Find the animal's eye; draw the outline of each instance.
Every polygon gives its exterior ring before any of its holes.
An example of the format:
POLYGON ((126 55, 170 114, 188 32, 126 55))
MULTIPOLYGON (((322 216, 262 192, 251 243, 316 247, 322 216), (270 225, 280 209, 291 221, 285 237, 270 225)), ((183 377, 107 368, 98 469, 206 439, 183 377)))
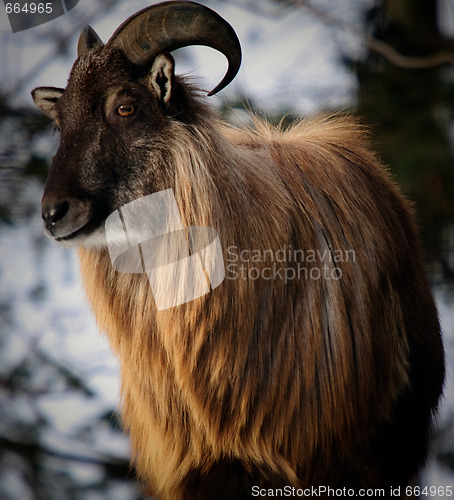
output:
POLYGON ((130 116, 134 114, 136 110, 135 106, 131 104, 124 104, 117 107, 117 112, 120 116, 125 117, 130 116))

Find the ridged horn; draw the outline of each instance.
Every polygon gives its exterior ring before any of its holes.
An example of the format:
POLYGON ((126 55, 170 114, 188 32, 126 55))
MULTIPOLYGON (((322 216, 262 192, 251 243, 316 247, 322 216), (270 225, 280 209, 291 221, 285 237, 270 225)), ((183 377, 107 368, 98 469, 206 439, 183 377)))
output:
POLYGON ((85 25, 83 28, 78 40, 77 51, 78 57, 82 56, 90 50, 96 47, 103 46, 103 42, 102 41, 94 30, 89 25, 85 25))
POLYGON ((129 18, 116 30, 106 45, 121 48, 130 61, 139 65, 149 65, 159 53, 170 52, 179 48, 194 45, 204 45, 215 49, 224 54, 228 61, 228 68, 223 80, 207 95, 213 95, 228 85, 235 78, 241 63, 241 47, 235 31, 222 17, 209 8, 191 1, 167 1, 150 6, 140 11, 129 18))

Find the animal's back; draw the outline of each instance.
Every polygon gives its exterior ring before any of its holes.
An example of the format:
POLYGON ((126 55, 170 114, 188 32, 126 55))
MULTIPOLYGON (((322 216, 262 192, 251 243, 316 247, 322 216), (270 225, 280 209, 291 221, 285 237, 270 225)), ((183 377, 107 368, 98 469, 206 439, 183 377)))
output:
POLYGON ((106 330, 121 361, 124 415, 141 475, 151 480, 157 495, 166 498, 251 498, 252 487, 314 486, 387 487, 407 484, 425 455, 431 415, 437 404, 443 378, 443 355, 436 311, 424 272, 411 209, 382 166, 368 150, 362 128, 346 117, 301 122, 284 133, 257 122, 254 131, 224 129, 224 139, 216 138, 223 152, 230 152, 229 161, 221 166, 236 172, 214 170, 220 164, 180 165, 175 193, 184 221, 211 225, 219 232, 227 275, 223 283, 204 297, 165 311, 157 312, 146 276, 121 274, 112 269, 106 251, 80 249, 81 269, 91 303, 102 328, 106 330), (205 197, 191 213, 193 190, 205 197))

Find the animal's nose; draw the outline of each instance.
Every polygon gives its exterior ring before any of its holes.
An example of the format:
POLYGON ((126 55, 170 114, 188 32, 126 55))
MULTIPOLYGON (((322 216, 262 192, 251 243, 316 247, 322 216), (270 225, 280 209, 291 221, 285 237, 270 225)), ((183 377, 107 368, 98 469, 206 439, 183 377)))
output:
POLYGON ((45 224, 46 229, 52 233, 52 229, 56 226, 56 224, 60 221, 69 213, 70 209, 70 204, 67 200, 59 202, 49 202, 43 203, 42 208, 42 217, 45 224))
POLYGON ((42 216, 44 223, 45 229, 48 235, 59 240, 63 238, 67 239, 72 236, 89 222, 92 216, 92 204, 89 200, 83 199, 68 198, 64 199, 45 194, 43 198, 41 206, 42 210, 42 216))

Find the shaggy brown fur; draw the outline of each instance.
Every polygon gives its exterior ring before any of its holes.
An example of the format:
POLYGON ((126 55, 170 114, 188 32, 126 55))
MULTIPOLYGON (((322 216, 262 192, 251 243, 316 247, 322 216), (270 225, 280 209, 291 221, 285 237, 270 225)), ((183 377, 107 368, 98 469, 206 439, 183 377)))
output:
MULTIPOLYGON (((443 357, 435 308, 423 272, 410 209, 389 176, 366 148, 363 131, 348 118, 303 121, 284 133, 257 122, 256 130, 219 129, 211 116, 205 126, 199 124, 172 145, 167 169, 175 169, 175 191, 181 213, 187 225, 209 225, 217 229, 223 248, 278 250, 285 246, 303 250, 354 250, 354 261, 333 263, 343 272, 340 280, 229 279, 203 298, 157 313, 147 276, 115 272, 106 251, 80 249, 81 270, 89 298, 101 329, 106 331, 121 363, 124 425, 130 432, 138 472, 150 483, 157 498, 250 498, 251 486, 306 486, 323 485, 373 488, 408 484, 424 457, 431 414, 437 403, 443 377, 443 357)), ((248 262, 255 267, 270 266, 270 262, 248 262)), ((327 262, 304 263, 317 267, 327 262)))
POLYGON ((35 101, 61 128, 61 145, 53 161, 42 202, 46 230, 55 240, 79 246, 82 277, 98 324, 106 332, 121 365, 123 421, 130 433, 136 469, 157 498, 165 500, 251 499, 253 488, 328 486, 358 488, 393 488, 410 484, 425 458, 432 417, 443 387, 444 361, 437 314, 422 264, 412 210, 384 168, 368 148, 364 130, 347 116, 304 120, 284 132, 257 120, 254 127, 239 130, 225 126, 188 84, 173 75, 173 60, 167 54, 156 57, 151 68, 132 64, 120 49, 94 41, 93 33, 88 48, 75 63, 66 89, 43 87, 33 91, 35 101), (108 214, 134 200, 171 187, 186 226, 210 226, 216 230, 224 253, 226 280, 204 297, 158 312, 146 274, 121 274, 111 266, 103 224, 108 214), (269 270, 275 266, 295 273, 293 280, 269 270), (284 249, 298 252, 299 258, 276 259, 284 249))

